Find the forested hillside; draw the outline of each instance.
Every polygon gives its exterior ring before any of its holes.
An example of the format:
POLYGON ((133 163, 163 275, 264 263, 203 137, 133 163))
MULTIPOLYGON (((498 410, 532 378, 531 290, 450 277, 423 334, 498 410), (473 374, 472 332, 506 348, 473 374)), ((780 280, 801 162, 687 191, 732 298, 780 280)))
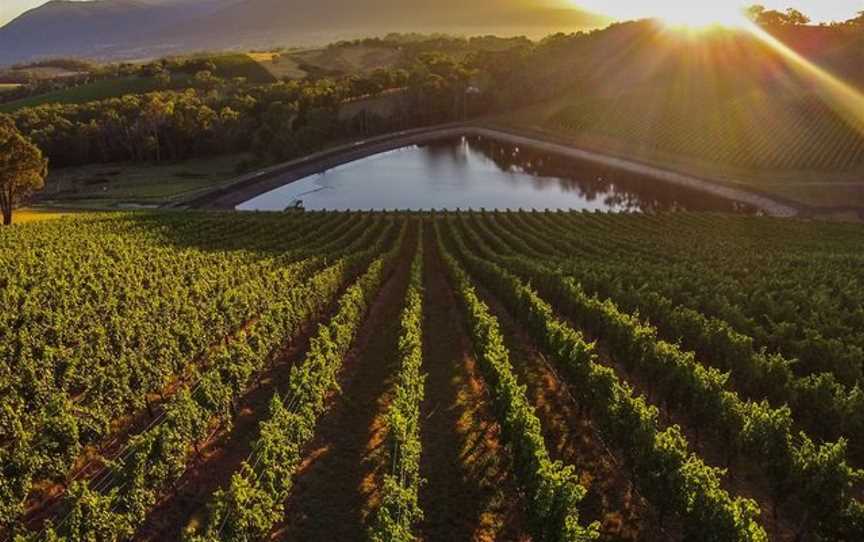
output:
MULTIPOLYGON (((146 35, 202 16, 232 4, 236 0, 99 0, 95 1, 51 0, 38 7, 24 13, 0 29, 0 66, 48 57, 77 55, 93 58, 100 58, 113 47, 131 52, 139 46, 146 35)), ((153 43, 154 51, 159 51, 158 43, 153 43)))

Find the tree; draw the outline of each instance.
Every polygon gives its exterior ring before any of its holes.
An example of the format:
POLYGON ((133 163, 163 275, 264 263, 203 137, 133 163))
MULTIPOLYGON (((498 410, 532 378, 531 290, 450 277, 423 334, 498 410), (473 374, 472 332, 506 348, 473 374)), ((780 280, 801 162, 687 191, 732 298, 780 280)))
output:
POLYGON ((843 23, 850 26, 864 26, 864 10, 857 12, 857 16, 848 20, 843 23))
POLYGON ((786 25, 808 25, 811 21, 810 17, 809 17, 800 11, 792 8, 786 9, 786 25))
POLYGON ((213 90, 218 87, 222 80, 212 74, 214 73, 209 70, 203 70, 196 73, 193 78, 193 84, 196 88, 200 88, 206 90, 213 90))
POLYGON ((777 10, 769 10, 761 5, 753 5, 746 10, 749 17, 760 26, 767 27, 790 26, 808 25, 811 21, 809 17, 800 11, 792 8, 787 9, 785 13, 777 10))
POLYGON ((47 160, 43 158, 42 152, 19 132, 12 119, 7 116, 0 115, 0 211, 2 211, 4 225, 11 225, 13 207, 35 191, 44 187, 44 180, 47 173, 47 160))
POLYGON ((171 82, 171 73, 165 70, 161 70, 163 71, 158 72, 154 77, 160 89, 166 89, 170 86, 171 82))

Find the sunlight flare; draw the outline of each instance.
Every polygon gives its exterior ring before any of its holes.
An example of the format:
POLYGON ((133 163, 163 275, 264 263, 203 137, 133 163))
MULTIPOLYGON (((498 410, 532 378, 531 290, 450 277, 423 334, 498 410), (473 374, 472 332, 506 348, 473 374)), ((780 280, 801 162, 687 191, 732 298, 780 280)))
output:
POLYGON ((779 53, 803 75, 811 80, 814 84, 814 91, 853 127, 858 132, 864 134, 864 95, 857 89, 804 57, 757 25, 750 23, 747 27, 752 33, 779 53))
POLYGON ((578 1, 574 3, 619 19, 653 18, 663 22, 671 27, 693 29, 703 29, 718 26, 736 28, 745 26, 748 20, 745 14, 745 4, 736 2, 722 2, 700 3, 684 0, 659 0, 651 3, 622 2, 612 3, 605 1, 590 2, 578 1))
POLYGON ((730 28, 740 28, 746 26, 748 20, 741 8, 724 4, 698 4, 674 2, 670 9, 662 10, 656 16, 668 26, 691 29, 702 29, 719 26, 730 28))

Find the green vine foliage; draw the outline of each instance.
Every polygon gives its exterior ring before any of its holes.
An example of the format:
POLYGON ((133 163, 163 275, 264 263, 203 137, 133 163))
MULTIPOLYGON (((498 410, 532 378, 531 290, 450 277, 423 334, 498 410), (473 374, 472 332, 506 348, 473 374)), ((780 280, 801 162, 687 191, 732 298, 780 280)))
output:
POLYGON ((240 237, 230 237, 218 220, 189 220, 183 225, 172 215, 150 218, 103 214, 97 219, 63 221, 33 227, 24 238, 13 232, 2 240, 4 257, 17 262, 11 277, 2 279, 18 286, 0 291, 4 306, 19 308, 0 314, 0 334, 10 339, 0 342, 4 407, 0 414, 0 442, 9 443, 1 449, 0 524, 14 525, 33 482, 45 480, 68 484, 72 469, 84 449, 111 436, 112 421, 145 409, 152 411, 152 404, 174 380, 192 380, 209 350, 231 336, 277 300, 278 296, 326 265, 328 255, 357 251, 350 243, 371 218, 340 213, 331 217, 311 215, 307 223, 288 219, 280 226, 297 227, 287 235, 269 219, 250 220, 240 237), (302 237, 325 227, 320 253, 302 246, 302 237), (249 242, 247 251, 215 251, 208 248, 224 235, 223 243, 249 242), (192 249, 165 248, 162 231, 169 231, 192 249), (267 283, 279 284, 279 289, 265 288, 267 283))
POLYGON ((498 322, 476 293, 469 278, 462 269, 456 259, 447 252, 436 223, 436 239, 446 267, 467 315, 477 357, 493 392, 495 409, 504 434, 513 452, 517 480, 525 488, 528 498, 528 511, 532 532, 538 541, 584 541, 596 539, 599 535, 599 525, 595 523, 588 526, 580 526, 578 506, 587 491, 578 481, 573 467, 551 460, 543 438, 541 424, 527 398, 524 386, 519 384, 513 370, 498 322))
POLYGON ((338 376, 341 366, 373 299, 396 263, 407 232, 408 222, 402 220, 397 240, 386 254, 375 259, 364 273, 340 296, 336 313, 328 323, 319 328, 302 363, 292 367, 285 399, 275 395, 271 402, 270 417, 260 423, 258 437, 253 444, 253 454, 232 477, 229 486, 216 492, 209 506, 209 516, 201 529, 185 533, 186 540, 197 542, 210 541, 243 541, 260 539, 268 533, 282 515, 283 504, 293 486, 293 475, 302 460, 304 447, 313 438, 318 419, 326 410, 328 393, 338 389, 338 376))
POLYGON ((238 333, 232 340, 221 343, 209 353, 201 369, 166 402, 164 409, 164 417, 153 427, 131 438, 123 455, 108 464, 108 472, 97 480, 98 488, 87 485, 87 492, 69 492, 66 496, 66 513, 54 530, 57 535, 73 540, 122 540, 128 538, 127 530, 138 528, 163 491, 181 477, 199 442, 205 440, 214 430, 230 427, 235 414, 237 398, 255 383, 255 375, 266 367, 275 353, 300 332, 304 324, 320 317, 346 283, 372 261, 396 232, 405 229, 391 221, 381 222, 358 237, 341 239, 341 250, 333 252, 347 254, 313 275, 305 282, 292 281, 269 289, 274 298, 252 324, 238 333), (116 529, 110 534, 90 530, 104 528, 116 529), (104 519, 105 509, 110 509, 110 517, 104 519), (113 521, 113 516, 122 517, 125 521, 113 521), (101 506, 106 499, 111 505, 101 506))
POLYGON ((558 363, 571 382, 582 403, 589 407, 601 431, 623 451, 632 465, 636 484, 649 501, 653 503, 662 517, 668 513, 673 513, 682 519, 688 540, 715 541, 767 541, 767 535, 757 521, 760 511, 755 502, 740 498, 733 498, 720 486, 720 470, 709 467, 688 449, 686 438, 674 426, 662 432, 659 428, 657 409, 648 405, 643 398, 635 396, 629 385, 618 380, 613 370, 598 365, 594 344, 586 342, 581 334, 556 317, 551 306, 540 298, 534 290, 519 279, 496 264, 473 255, 467 248, 458 231, 451 227, 448 232, 457 252, 473 272, 509 306, 513 313, 521 317, 534 337, 558 363))
POLYGON ((414 540, 416 526, 423 520, 423 513, 419 503, 419 490, 424 482, 420 474, 420 462, 422 450, 420 430, 420 406, 424 397, 425 376, 421 372, 423 360, 423 265, 422 222, 416 252, 412 263, 408 288, 400 321, 400 334, 398 346, 400 365, 391 403, 386 414, 386 427, 389 471, 385 474, 381 490, 381 501, 375 512, 367 538, 375 542, 408 542, 414 540))
MULTIPOLYGON (((534 213, 519 213, 498 221, 500 231, 543 253, 545 258, 552 256, 550 267, 578 280, 584 289, 601 299, 608 298, 628 312, 639 312, 656 326, 659 334, 671 342, 680 340, 683 346, 694 352, 700 361, 730 373, 730 381, 741 394, 751 398, 766 398, 775 406, 789 405, 797 422, 813 437, 822 440, 835 440, 845 436, 850 442, 850 455, 860 462, 864 455, 864 451, 858 443, 864 442, 864 421, 855 414, 864 408, 864 393, 858 383, 851 387, 843 384, 852 366, 860 365, 860 361, 825 364, 828 359, 845 360, 856 356, 856 346, 850 343, 848 354, 818 354, 818 364, 804 358, 805 364, 777 352, 767 353, 770 341, 757 341, 720 317, 704 314, 695 308, 702 291, 714 291, 713 276, 685 271, 690 282, 701 281, 698 294, 682 299, 678 287, 684 288, 679 282, 673 282, 675 290, 670 290, 668 269, 678 267, 674 261, 664 266, 663 277, 643 261, 637 266, 628 261, 628 251, 606 251, 602 259, 571 258, 570 254, 586 250, 584 236, 574 236, 575 229, 566 227, 559 221, 534 213), (678 304, 670 298, 671 293, 681 302, 686 300, 687 304, 678 304), (558 241, 553 244, 545 242, 552 235, 558 241), (808 370, 809 366, 823 369, 808 370)), ((787 341, 782 346, 784 351, 801 356, 802 341, 787 341)), ((751 322, 736 327, 764 336, 751 322)), ((854 313, 838 314, 841 320, 864 321, 854 313)), ((763 299, 766 293, 756 291, 752 298, 763 299)), ((749 322, 743 315, 729 321, 749 322)), ((837 266, 834 272, 842 272, 842 267, 837 266)), ((818 347, 811 345, 808 350, 815 351, 818 347)), ((486 228, 483 235, 492 233, 486 228)))
POLYGON ((641 319, 639 314, 625 314, 609 299, 603 301, 588 295, 574 279, 559 271, 517 256, 506 259, 508 268, 527 278, 560 307, 573 321, 603 338, 613 354, 660 391, 666 406, 686 413, 695 426, 716 433, 730 455, 744 454, 753 459, 766 475, 775 503, 782 503, 796 497, 809 512, 803 529, 827 536, 830 525, 846 522, 845 530, 854 531, 859 522, 852 518, 856 510, 853 487, 864 474, 847 463, 847 439, 817 445, 804 433, 795 431, 790 408, 786 405, 774 409, 766 400, 757 402, 741 400, 736 393, 727 390, 728 375, 698 362, 694 354, 659 338, 657 329, 641 319), (820 467, 832 471, 832 478, 814 476, 811 465, 823 463, 834 460, 833 465, 820 467))
MULTIPOLYGON (((0 230, 0 526, 3 535, 17 541, 107 542, 131 539, 195 460, 202 446, 235 423, 240 398, 253 389, 301 334, 333 314, 316 332, 304 362, 291 369, 289 387, 271 399, 268 416, 259 424, 252 455, 212 499, 203 525, 184 536, 190 541, 249 540, 265 537, 280 518, 299 463, 338 380, 342 362, 373 299, 397 262, 406 263, 408 232, 421 222, 435 226, 433 249, 440 252, 470 326, 470 336, 515 465, 515 475, 528 509, 528 527, 535 540, 587 540, 596 536, 596 525, 581 525, 578 511, 585 491, 569 466, 551 460, 536 416, 513 372, 500 327, 474 288, 480 285, 503 303, 551 361, 604 440, 619 455, 634 486, 665 525, 667 518, 687 541, 766 541, 763 525, 777 511, 798 537, 819 542, 864 540, 864 505, 859 498, 864 457, 864 307, 860 226, 691 213, 620 215, 594 213, 470 212, 421 214, 338 212, 224 214, 190 212, 102 213, 0 230), (749 465, 748 480, 763 498, 763 507, 729 492, 726 470, 712 467, 691 450, 703 444, 721 453, 716 464, 749 465), (46 526, 24 525, 25 513, 47 487, 65 489, 46 526), (632 375, 652 397, 639 396, 618 374, 632 375), (682 421, 688 431, 661 423, 661 411, 682 421), (615 370, 601 363, 600 352, 615 362, 615 370)), ((386 419, 387 468, 366 535, 374 541, 413 541, 424 518, 419 505, 423 376, 423 310, 423 242, 414 253, 400 321, 399 367, 386 419)))

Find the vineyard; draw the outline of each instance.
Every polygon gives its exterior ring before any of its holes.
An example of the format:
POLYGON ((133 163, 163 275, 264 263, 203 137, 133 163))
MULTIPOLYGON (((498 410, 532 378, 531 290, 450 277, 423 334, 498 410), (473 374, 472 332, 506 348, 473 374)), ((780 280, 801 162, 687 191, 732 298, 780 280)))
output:
POLYGON ((695 99, 676 89, 659 88, 611 98, 589 99, 561 110, 550 120, 550 125, 567 133, 584 132, 621 139, 650 152, 658 151, 676 154, 707 163, 750 170, 843 172, 860 171, 864 158, 864 138, 855 120, 846 118, 817 96, 808 96, 780 99, 766 93, 755 92, 733 99, 711 101, 711 108, 700 102, 698 107, 682 108, 681 104, 695 99), (645 114, 645 103, 653 104, 651 114, 645 114))
POLYGON ((864 235, 862 226, 700 213, 633 214, 470 212, 113 213, 86 215, 0 229, 0 540, 31 541, 471 540, 564 541, 859 541, 864 539, 864 235))
POLYGON ((634 25, 631 36, 621 35, 621 52, 614 71, 602 69, 607 57, 588 69, 584 82, 577 83, 569 95, 555 99, 540 122, 554 130, 573 136, 608 138, 638 150, 641 156, 674 155, 695 163, 708 164, 725 172, 819 172, 836 176, 843 172, 860 172, 864 161, 864 132, 857 106, 850 105, 830 89, 813 82, 809 73, 765 41, 756 37, 718 32, 697 41, 661 30, 654 32, 634 25))

